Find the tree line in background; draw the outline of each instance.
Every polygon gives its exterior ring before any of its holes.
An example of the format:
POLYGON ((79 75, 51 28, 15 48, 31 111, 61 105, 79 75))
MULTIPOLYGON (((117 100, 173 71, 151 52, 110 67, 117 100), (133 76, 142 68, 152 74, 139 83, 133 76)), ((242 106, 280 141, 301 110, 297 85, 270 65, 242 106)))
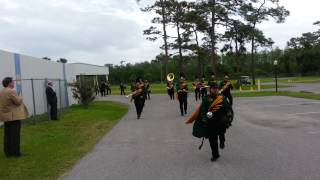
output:
MULTIPOLYGON (((292 38, 287 42, 287 46, 284 50, 270 46, 263 50, 254 53, 253 57, 255 64, 255 72, 257 77, 273 77, 274 69, 273 61, 278 59, 278 72, 283 76, 297 76, 320 75, 320 29, 316 31, 304 33, 299 37, 292 38)), ((179 73, 178 69, 180 57, 179 55, 173 55, 169 57, 167 64, 167 71, 163 69, 166 60, 166 55, 162 53, 149 62, 145 62, 133 64, 110 65, 110 75, 109 79, 111 83, 130 82, 141 76, 152 82, 160 82, 165 80, 167 72, 171 72, 179 73)), ((240 53, 233 50, 233 47, 228 47, 228 51, 225 50, 227 46, 224 46, 219 55, 216 55, 218 78, 222 77, 224 73, 229 74, 233 79, 237 79, 242 75, 249 75, 251 72, 252 55, 245 50, 244 46, 240 53)), ((203 75, 209 77, 212 69, 210 62, 211 60, 210 53, 203 53, 200 60, 202 65, 199 68, 199 58, 196 53, 183 56, 183 71, 189 80, 193 80, 196 76, 203 75)), ((315 25, 320 26, 320 21, 313 24, 315 25)))
POLYGON ((256 73, 254 58, 258 48, 271 46, 273 42, 270 38, 266 38, 262 31, 255 27, 259 24, 272 18, 281 24, 290 13, 284 7, 279 5, 279 0, 201 0, 193 1, 163 0, 156 0, 153 4, 141 10, 155 16, 152 20, 153 25, 144 31, 144 35, 146 35, 148 40, 154 41, 158 39, 163 39, 163 46, 161 47, 164 51, 163 55, 163 71, 166 75, 169 71, 169 60, 176 60, 176 70, 173 72, 186 74, 187 69, 186 65, 190 57, 195 57, 197 61, 197 75, 201 76, 205 74, 206 64, 210 63, 210 72, 217 73, 218 50, 222 53, 234 53, 236 57, 237 70, 237 74, 240 74, 241 63, 239 59, 250 51, 251 62, 250 67, 253 83, 255 83, 255 71, 256 73), (176 31, 174 33, 168 34, 168 29, 176 31), (251 49, 247 50, 247 45, 251 45, 251 49), (223 45, 223 48, 219 49, 219 45, 223 45), (206 60, 209 56, 209 63, 206 60))

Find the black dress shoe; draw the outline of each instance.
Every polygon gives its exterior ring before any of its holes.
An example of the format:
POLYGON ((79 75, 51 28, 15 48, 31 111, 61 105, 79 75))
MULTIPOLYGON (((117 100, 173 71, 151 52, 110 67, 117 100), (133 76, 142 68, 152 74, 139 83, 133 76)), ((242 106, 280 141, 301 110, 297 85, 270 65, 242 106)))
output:
POLYGON ((211 163, 212 162, 218 161, 216 160, 221 156, 218 155, 217 156, 213 156, 211 159, 211 163))

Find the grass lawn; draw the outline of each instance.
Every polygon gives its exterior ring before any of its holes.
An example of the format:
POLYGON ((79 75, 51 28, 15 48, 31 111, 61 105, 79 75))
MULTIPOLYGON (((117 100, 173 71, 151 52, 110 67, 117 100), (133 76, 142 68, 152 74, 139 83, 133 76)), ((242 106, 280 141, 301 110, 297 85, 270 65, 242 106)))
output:
POLYGON ((298 92, 280 91, 277 93, 273 91, 273 92, 264 91, 266 92, 261 91, 263 92, 241 92, 233 93, 233 96, 236 97, 251 97, 268 96, 285 96, 299 98, 311 99, 316 100, 320 100, 320 94, 308 93, 298 92))
MULTIPOLYGON (((308 77, 290 77, 280 78, 278 81, 282 83, 319 83, 320 81, 320 77, 318 76, 310 76, 308 77)), ((267 82, 275 82, 274 78, 262 78, 261 81, 262 83, 267 82)))
MULTIPOLYGON (((261 89, 273 89, 277 87, 275 85, 271 85, 267 84, 269 85, 261 85, 261 89)), ((242 90, 250 90, 251 88, 251 86, 242 86, 242 90)), ((282 88, 289 87, 291 86, 283 85, 278 85, 278 88, 282 88)), ((258 88, 258 86, 256 85, 252 87, 255 89, 253 90, 257 90, 258 88)))
MULTIPOLYGON (((127 105, 109 102, 95 102, 87 108, 76 106, 72 107, 65 113, 61 117, 59 121, 44 121, 34 125, 26 123, 23 125, 21 135, 21 146, 22 152, 27 155, 17 158, 6 158, 3 152, 3 138, 0 139, 0 147, 1 151, 0 160, 0 180, 31 180, 56 179, 71 168, 77 161, 93 148, 93 147, 121 118, 128 110, 127 105)), ((3 137, 3 128, 0 128, 1 137, 3 137)))

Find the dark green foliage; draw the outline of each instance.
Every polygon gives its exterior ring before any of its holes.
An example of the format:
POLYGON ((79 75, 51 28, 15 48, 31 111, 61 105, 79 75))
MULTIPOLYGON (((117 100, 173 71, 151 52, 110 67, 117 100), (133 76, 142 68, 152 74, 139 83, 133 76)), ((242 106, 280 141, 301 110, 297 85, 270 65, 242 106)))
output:
POLYGON ((94 101, 95 97, 94 93, 94 89, 92 85, 92 81, 91 81, 83 76, 80 76, 79 80, 76 82, 70 85, 72 88, 73 97, 78 100, 81 105, 86 106, 87 106, 94 101))

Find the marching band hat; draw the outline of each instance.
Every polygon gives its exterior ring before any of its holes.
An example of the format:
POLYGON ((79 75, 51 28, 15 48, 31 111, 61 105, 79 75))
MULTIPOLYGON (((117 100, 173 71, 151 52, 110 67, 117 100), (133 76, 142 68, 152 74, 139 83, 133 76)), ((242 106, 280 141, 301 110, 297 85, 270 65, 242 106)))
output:
POLYGON ((212 83, 210 83, 210 89, 215 89, 219 88, 218 84, 214 82, 212 83))

